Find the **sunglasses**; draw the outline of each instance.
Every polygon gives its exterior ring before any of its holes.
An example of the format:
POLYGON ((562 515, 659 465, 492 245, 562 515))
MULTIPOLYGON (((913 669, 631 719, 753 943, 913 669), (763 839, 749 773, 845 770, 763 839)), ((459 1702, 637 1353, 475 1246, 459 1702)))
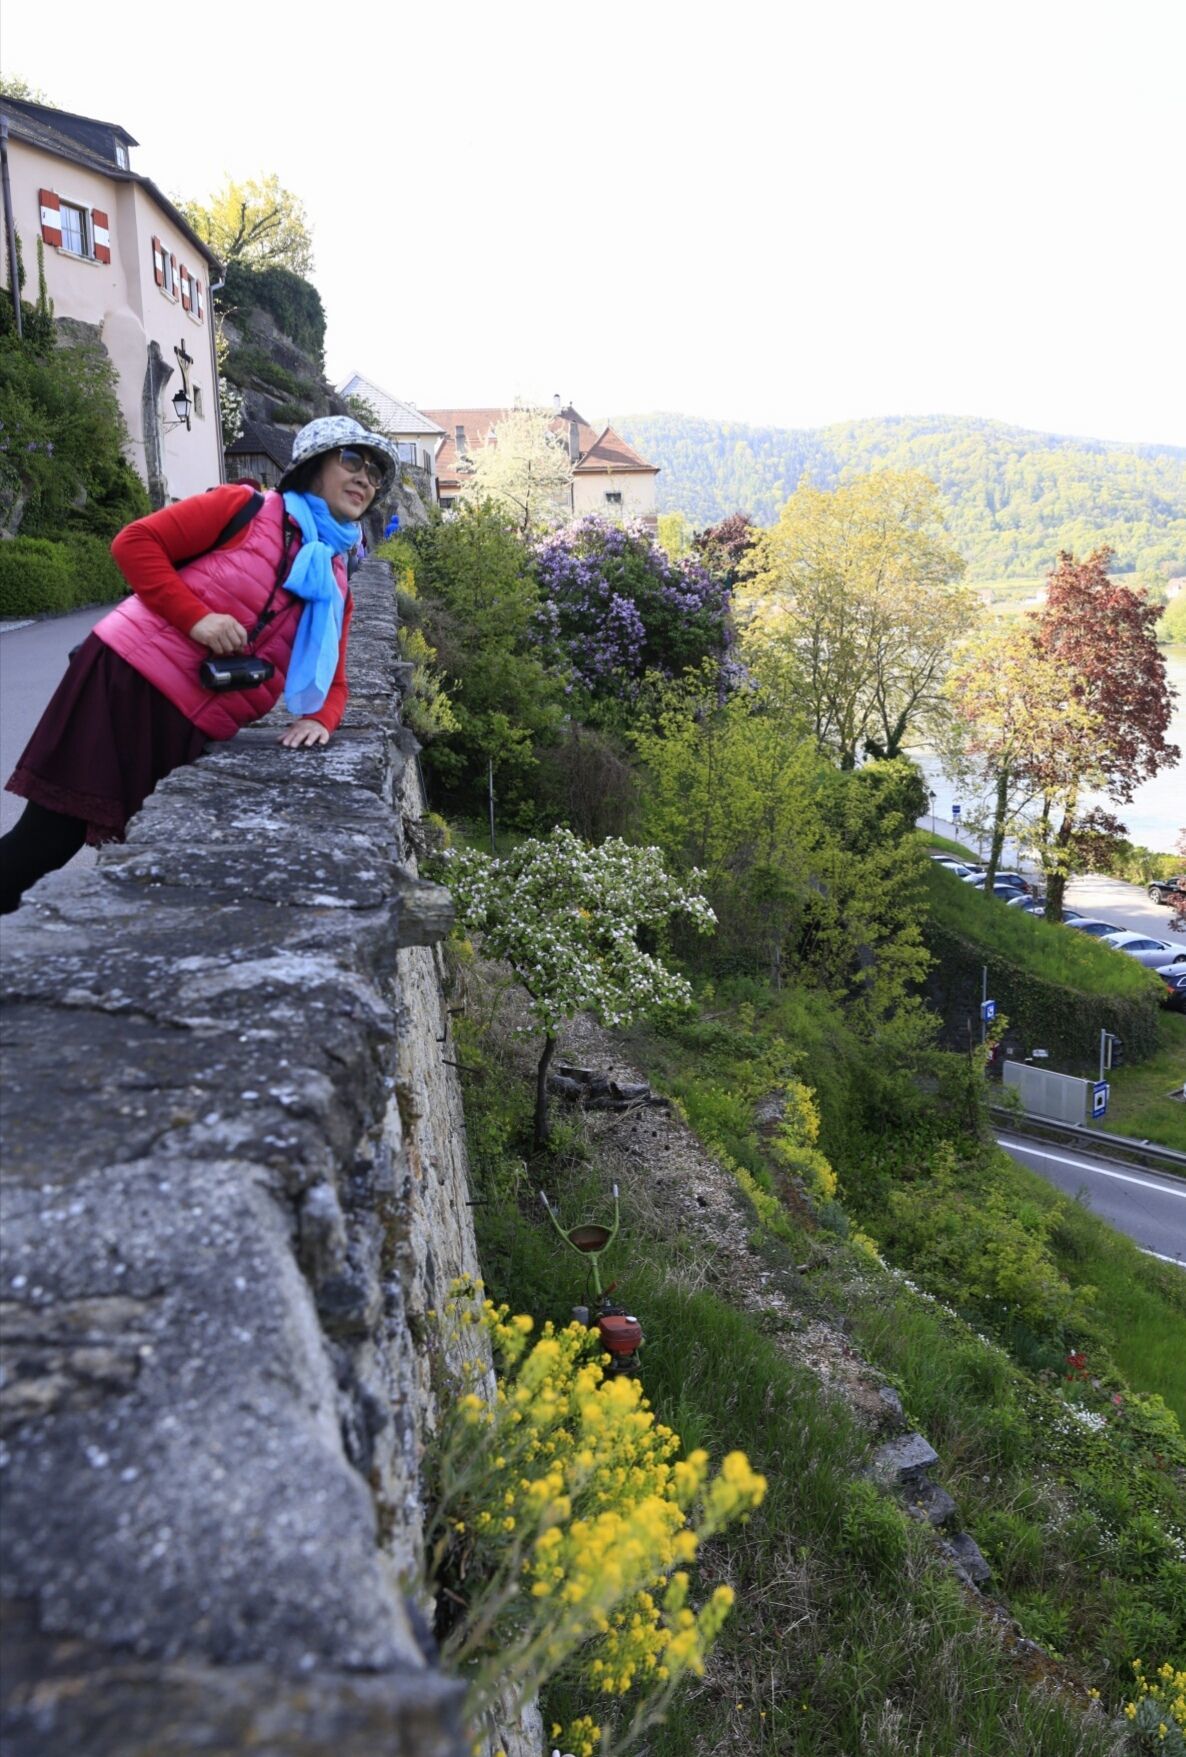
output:
POLYGON ((373 488, 378 489, 382 485, 384 478, 384 470, 372 457, 354 448, 344 447, 338 449, 337 460, 346 471, 352 474, 362 471, 373 488))

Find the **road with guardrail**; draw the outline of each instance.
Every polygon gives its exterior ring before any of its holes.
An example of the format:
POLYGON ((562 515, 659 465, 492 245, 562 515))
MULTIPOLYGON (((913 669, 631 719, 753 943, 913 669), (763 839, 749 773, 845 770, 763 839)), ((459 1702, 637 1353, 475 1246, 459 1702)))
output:
POLYGON ((1018 1162, 1035 1171, 1069 1195, 1084 1202, 1093 1214, 1129 1237, 1145 1252, 1186 1268, 1186 1154, 1122 1137, 1110 1137, 1129 1151, 1146 1155, 1145 1165, 1087 1150, 1068 1142, 1067 1135, 1094 1136, 1101 1148, 1108 1140, 1094 1131, 1053 1124, 1042 1139, 1029 1127, 1033 1119, 1024 1119, 1020 1126, 996 1129, 997 1143, 1018 1162), (1151 1159, 1176 1169, 1152 1169, 1151 1159))

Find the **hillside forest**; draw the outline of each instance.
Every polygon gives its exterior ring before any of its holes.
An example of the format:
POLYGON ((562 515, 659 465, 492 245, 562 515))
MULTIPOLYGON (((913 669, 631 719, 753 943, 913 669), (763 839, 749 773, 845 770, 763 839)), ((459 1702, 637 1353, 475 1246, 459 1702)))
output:
POLYGON ((1114 570, 1158 594, 1167 579, 1186 572, 1186 447, 1117 444, 1039 433, 985 419, 938 416, 866 420, 811 429, 765 427, 677 414, 615 415, 613 424, 646 458, 662 467, 657 486, 660 511, 681 511, 694 526, 708 526, 739 510, 760 525, 773 525, 781 506, 805 475, 820 490, 874 469, 919 470, 936 484, 946 505, 948 532, 967 564, 968 582, 1045 577, 1063 550, 1084 554, 1105 544, 1115 551, 1114 570))

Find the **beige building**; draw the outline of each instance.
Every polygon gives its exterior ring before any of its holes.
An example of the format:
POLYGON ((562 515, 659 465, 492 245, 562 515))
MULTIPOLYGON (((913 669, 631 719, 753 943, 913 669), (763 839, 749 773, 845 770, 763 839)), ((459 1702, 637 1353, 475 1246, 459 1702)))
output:
MULTIPOLYGON (((654 530, 657 526, 656 479, 660 468, 647 462, 608 425, 595 429, 572 406, 562 406, 558 397, 550 425, 566 444, 572 464, 572 509, 574 518, 592 514, 616 520, 638 519, 654 530)), ((465 459, 485 444, 507 410, 506 409, 426 410, 424 415, 444 432, 436 454, 438 497, 444 507, 454 502, 460 492, 465 459)))
POLYGON ((25 297, 36 296, 36 240, 42 240, 47 288, 58 319, 73 319, 95 327, 114 365, 119 399, 130 437, 130 457, 157 506, 202 491, 224 480, 211 292, 221 269, 216 259, 154 182, 130 168, 130 151, 137 143, 122 127, 31 102, 2 97, 0 117, 6 125, 11 211, 3 219, 20 237, 26 273, 25 297), (186 420, 173 401, 183 389, 190 401, 186 420))

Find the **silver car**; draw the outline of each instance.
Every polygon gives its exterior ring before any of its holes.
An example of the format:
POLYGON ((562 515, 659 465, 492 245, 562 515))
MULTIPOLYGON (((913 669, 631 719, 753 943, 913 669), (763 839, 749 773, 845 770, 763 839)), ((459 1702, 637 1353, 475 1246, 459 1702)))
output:
POLYGON ((1101 939, 1124 931, 1117 925, 1098 918, 1081 917, 1069 921, 1065 924, 1076 930, 1083 932, 1094 938, 1101 939))
POLYGON ((1169 965, 1186 964, 1186 946, 1129 931, 1122 931, 1100 937, 1100 943, 1124 952, 1151 969, 1169 965))

